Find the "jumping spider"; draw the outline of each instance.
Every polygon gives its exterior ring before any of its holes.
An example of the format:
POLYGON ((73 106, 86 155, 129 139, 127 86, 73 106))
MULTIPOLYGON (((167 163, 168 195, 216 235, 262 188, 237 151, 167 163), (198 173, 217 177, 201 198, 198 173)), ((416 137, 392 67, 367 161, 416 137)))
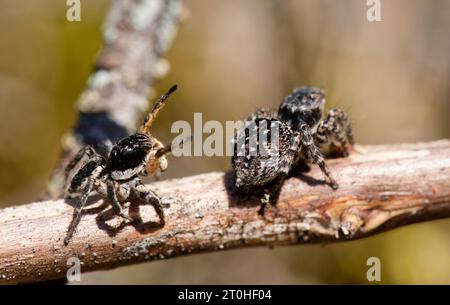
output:
POLYGON ((105 157, 96 152, 92 146, 86 146, 79 151, 65 169, 66 180, 70 173, 86 155, 87 159, 78 169, 68 184, 67 196, 78 198, 73 220, 63 243, 68 244, 80 219, 82 210, 90 193, 94 191, 110 200, 114 212, 125 219, 132 221, 130 217, 124 214, 120 203, 133 200, 146 204, 151 204, 154 208, 159 217, 161 227, 165 222, 163 208, 160 197, 142 183, 139 176, 154 175, 158 170, 163 171, 167 168, 167 160, 165 155, 171 151, 171 145, 165 146, 150 134, 150 129, 158 113, 165 104, 169 95, 175 91, 178 86, 174 85, 169 91, 160 97, 154 105, 151 111, 145 118, 139 131, 118 141, 115 145, 110 148, 109 154, 105 157))
MULTIPOLYGON (((331 152, 344 156, 348 156, 348 145, 353 145, 352 128, 346 113, 339 109, 331 109, 322 121, 322 117, 325 101, 324 91, 316 88, 302 87, 296 89, 284 99, 279 108, 277 113, 272 114, 263 109, 259 109, 247 119, 243 128, 239 130, 235 138, 234 155, 232 159, 232 164, 236 174, 236 187, 243 190, 253 187, 259 188, 274 184, 278 189, 294 167, 310 163, 317 164, 329 181, 330 186, 334 189, 338 189, 338 184, 332 177, 319 148, 329 147, 331 152), (260 142, 262 122, 268 128, 264 133, 270 140, 272 126, 276 125, 278 132, 278 147, 274 147, 271 141, 260 142), (258 153, 263 149, 268 153, 263 156, 258 153), (256 143, 256 147, 251 148, 251 143, 256 143), (258 154, 250 155, 252 150, 258 154), (239 148, 242 154, 237 154, 239 148)), ((266 193, 264 202, 267 202, 268 195, 266 193)))

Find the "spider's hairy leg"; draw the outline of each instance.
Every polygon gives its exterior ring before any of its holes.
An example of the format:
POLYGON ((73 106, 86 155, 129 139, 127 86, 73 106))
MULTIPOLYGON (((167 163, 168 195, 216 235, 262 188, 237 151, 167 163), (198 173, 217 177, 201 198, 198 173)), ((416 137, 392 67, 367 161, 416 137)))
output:
POLYGON ((153 106, 151 112, 149 112, 145 118, 140 130, 143 133, 148 134, 150 133, 150 129, 158 114, 165 104, 169 96, 177 89, 177 85, 173 85, 170 89, 157 100, 153 106))
POLYGON ((136 193, 138 200, 139 200, 145 204, 151 204, 155 210, 157 214, 160 219, 160 224, 162 227, 165 223, 165 217, 163 209, 163 206, 160 197, 146 186, 139 181, 137 181, 137 184, 135 188, 136 193))
POLYGON ((304 151, 305 156, 309 162, 317 164, 323 173, 328 179, 330 184, 333 189, 337 189, 338 185, 336 181, 331 177, 331 174, 326 164, 323 156, 319 149, 316 146, 314 142, 313 137, 309 128, 306 124, 302 124, 300 128, 301 140, 301 147, 304 151))
POLYGON ((347 115, 343 110, 335 108, 330 110, 329 111, 325 119, 321 121, 318 125, 314 138, 315 144, 321 147, 329 144, 333 152, 339 153, 344 156, 348 156, 348 144, 353 146, 354 142, 352 131, 352 127, 349 119, 347 115))
POLYGON ((83 188, 83 191, 77 202, 76 207, 74 210, 72 220, 69 226, 66 236, 64 240, 64 244, 67 246, 74 233, 76 228, 80 221, 82 213, 83 208, 86 203, 89 196, 89 194, 92 190, 93 186, 93 179, 89 177, 88 181, 83 188))
POLYGON ((68 197, 72 197, 72 195, 78 195, 75 209, 73 215, 72 220, 70 225, 65 240, 64 238, 64 243, 66 246, 69 242, 80 220, 83 208, 86 203, 90 193, 95 187, 94 183, 96 182, 99 176, 104 168, 104 160, 99 155, 95 155, 82 166, 74 176, 70 182, 68 190, 68 197))
POLYGON ((124 213, 120 203, 117 197, 116 190, 114 183, 114 181, 109 180, 106 182, 107 190, 107 195, 111 202, 112 206, 113 209, 116 214, 125 219, 131 221, 133 221, 133 219, 124 213))
POLYGON ((82 158, 86 155, 89 157, 91 157, 97 154, 93 148, 89 145, 86 145, 77 152, 77 153, 68 165, 66 166, 65 171, 65 178, 67 179, 68 176, 71 171, 75 168, 82 158))

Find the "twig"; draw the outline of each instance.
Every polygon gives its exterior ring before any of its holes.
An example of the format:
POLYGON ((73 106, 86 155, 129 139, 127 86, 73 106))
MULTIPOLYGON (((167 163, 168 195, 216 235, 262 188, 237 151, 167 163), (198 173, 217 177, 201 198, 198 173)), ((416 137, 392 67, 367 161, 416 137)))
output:
POLYGON ((114 142, 134 131, 141 115, 148 107, 147 96, 156 78, 161 77, 167 69, 167 63, 161 59, 162 54, 167 50, 175 34, 182 7, 182 0, 145 0, 139 1, 127 0, 113 1, 104 25, 104 46, 97 59, 92 73, 77 103, 79 118, 73 130, 65 136, 63 143, 63 151, 59 162, 55 168, 48 186, 47 198, 57 198, 61 196, 63 187, 63 169, 67 163, 80 148, 87 144, 92 145, 101 154, 109 141, 114 142))
MULTIPOLYGON (((0 210, 0 282, 13 283, 34 282, 65 277, 68 257, 77 257, 83 262, 82 271, 105 269, 140 262, 167 258, 192 253, 253 246, 268 246, 352 240, 404 225, 450 216, 450 140, 436 142, 404 145, 361 147, 348 158, 329 160, 330 168, 340 186, 335 192, 321 182, 322 176, 315 166, 309 172, 290 179, 285 183, 275 207, 269 206, 263 216, 258 215, 260 197, 244 197, 234 192, 231 174, 213 173, 156 183, 151 186, 163 197, 163 202, 171 205, 166 210, 166 224, 163 228, 121 222, 117 217, 105 220, 111 208, 94 199, 86 211, 69 246, 65 247, 62 243, 72 216, 73 208, 62 200, 38 202, 0 210), (104 216, 96 216, 101 210, 104 216)), ((150 206, 140 207, 131 205, 129 210, 132 217, 146 222, 159 220, 150 206)))

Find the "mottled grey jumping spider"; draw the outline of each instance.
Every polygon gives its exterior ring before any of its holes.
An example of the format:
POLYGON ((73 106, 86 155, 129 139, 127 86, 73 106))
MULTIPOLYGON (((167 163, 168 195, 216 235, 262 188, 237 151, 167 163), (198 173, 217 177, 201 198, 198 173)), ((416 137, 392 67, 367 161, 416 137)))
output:
POLYGON ((81 212, 91 192, 95 191, 102 196, 110 200, 114 212, 125 219, 133 221, 129 216, 124 214, 120 203, 133 200, 152 205, 159 217, 161 227, 165 222, 163 208, 160 197, 142 183, 139 176, 154 175, 158 170, 163 171, 167 169, 167 160, 165 155, 171 151, 171 145, 165 146, 150 134, 150 128, 158 113, 162 108, 170 94, 176 90, 176 84, 166 93, 160 97, 154 105, 151 111, 145 118, 139 131, 118 141, 110 150, 107 157, 102 156, 90 146, 86 146, 80 150, 66 168, 65 173, 67 178, 72 170, 80 163, 83 158, 87 157, 68 183, 67 196, 78 198, 73 220, 63 243, 68 244, 75 230, 81 216, 81 212))
POLYGON ((292 94, 287 96, 280 105, 277 113, 272 114, 263 109, 259 109, 248 118, 243 128, 238 131, 235 138, 234 155, 232 159, 232 164, 236 174, 235 184, 238 189, 246 189, 252 187, 264 187, 276 180, 278 188, 296 165, 310 163, 317 164, 328 179, 330 186, 334 189, 338 189, 338 184, 332 177, 319 148, 329 147, 332 152, 344 156, 348 155, 348 145, 353 145, 352 127, 346 113, 339 109, 331 109, 322 121, 322 117, 325 101, 324 91, 316 88, 304 87, 293 90, 292 94), (276 124, 278 132, 278 145, 277 150, 273 152, 272 141, 259 141, 260 135, 259 131, 262 123, 269 129, 266 133, 271 138, 270 126, 276 124), (270 153, 263 155, 249 155, 250 150, 255 149, 259 152, 263 148, 270 153), (257 143, 256 147, 252 148, 250 143, 257 143), (245 153, 238 154, 238 149, 245 153))

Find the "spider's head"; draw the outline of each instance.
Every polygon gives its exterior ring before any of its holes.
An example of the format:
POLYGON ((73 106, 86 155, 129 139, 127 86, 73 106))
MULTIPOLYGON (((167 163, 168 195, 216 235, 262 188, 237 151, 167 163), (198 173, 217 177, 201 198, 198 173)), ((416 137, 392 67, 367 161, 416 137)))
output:
POLYGON ((289 124, 292 128, 296 129, 304 123, 311 127, 315 126, 319 121, 321 119, 325 102, 325 95, 323 90, 310 87, 302 87, 296 89, 288 96, 284 99, 279 108, 279 119, 289 124))
POLYGON ((167 169, 167 160, 165 155, 170 152, 170 147, 164 147, 164 145, 150 134, 150 128, 158 113, 164 105, 169 95, 175 91, 178 86, 174 85, 163 95, 162 95, 154 105, 151 112, 146 116, 142 126, 138 132, 120 140, 111 150, 108 160, 108 170, 112 179, 117 180, 126 180, 138 175, 154 174, 159 170, 163 171, 167 169))

